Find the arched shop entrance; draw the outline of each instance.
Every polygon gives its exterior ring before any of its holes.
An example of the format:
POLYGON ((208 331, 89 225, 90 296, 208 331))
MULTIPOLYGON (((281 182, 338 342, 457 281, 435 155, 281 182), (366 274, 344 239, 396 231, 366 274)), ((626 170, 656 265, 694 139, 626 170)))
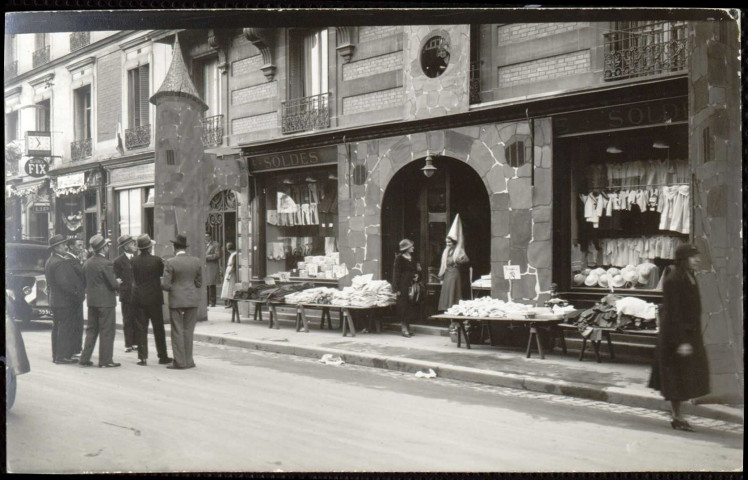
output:
POLYGON ((225 245, 230 242, 237 246, 237 219, 238 195, 232 190, 224 190, 215 194, 210 201, 208 216, 205 227, 207 233, 209 233, 214 241, 218 242, 224 254, 220 258, 220 268, 223 269, 225 260, 225 245))
POLYGON ((411 162, 396 173, 385 190, 382 205, 382 278, 391 280, 393 264, 399 241, 403 238, 414 240, 416 247, 416 256, 428 277, 430 285, 424 312, 424 316, 434 314, 440 286, 434 281, 438 272, 447 233, 457 213, 462 218, 466 252, 471 261, 463 274, 463 296, 470 298, 470 280, 467 274, 468 268, 472 267, 473 279, 491 272, 491 219, 490 202, 485 184, 475 170, 463 162, 451 157, 434 157, 435 172, 431 178, 426 177, 421 169, 424 164, 423 160, 411 162))

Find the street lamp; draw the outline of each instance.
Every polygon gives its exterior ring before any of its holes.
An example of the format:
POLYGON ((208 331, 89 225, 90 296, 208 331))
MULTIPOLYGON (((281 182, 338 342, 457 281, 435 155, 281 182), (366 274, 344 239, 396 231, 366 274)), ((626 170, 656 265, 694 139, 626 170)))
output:
POLYGON ((425 159, 425 166, 421 168, 421 170, 427 178, 431 178, 437 169, 433 165, 433 161, 432 156, 428 155, 425 159))

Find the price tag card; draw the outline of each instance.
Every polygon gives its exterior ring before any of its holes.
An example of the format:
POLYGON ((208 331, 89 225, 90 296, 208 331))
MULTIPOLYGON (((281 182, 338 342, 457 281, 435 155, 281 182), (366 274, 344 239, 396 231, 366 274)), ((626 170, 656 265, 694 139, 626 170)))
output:
POLYGON ((504 278, 509 280, 516 279, 520 279, 520 270, 518 265, 510 265, 506 266, 503 266, 504 278))

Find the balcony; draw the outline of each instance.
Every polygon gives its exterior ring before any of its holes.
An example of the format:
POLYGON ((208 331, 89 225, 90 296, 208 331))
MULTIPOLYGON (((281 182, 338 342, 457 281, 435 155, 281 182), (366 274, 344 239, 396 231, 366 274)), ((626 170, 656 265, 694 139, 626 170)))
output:
POLYGON ((283 134, 319 129, 329 128, 330 124, 329 92, 318 95, 294 99, 282 102, 281 118, 282 124, 281 126, 283 134))
POLYGON ((71 155, 72 161, 78 161, 86 158, 91 156, 92 152, 92 141, 91 137, 86 139, 79 140, 77 141, 71 142, 71 155))
POLYGON ((74 32, 70 34, 70 51, 72 52, 82 48, 90 44, 90 32, 74 32))
POLYGON ((207 148, 220 146, 222 143, 224 133, 223 120, 223 115, 215 115, 203 119, 203 124, 202 139, 203 145, 207 148))
POLYGON ((475 61, 470 63, 469 91, 469 103, 474 104, 481 103, 481 99, 480 70, 480 61, 475 61))
POLYGON ((617 30, 604 34, 604 80, 609 81, 683 71, 687 66, 688 56, 686 24, 678 22, 657 22, 624 30, 617 30))
POLYGON ((150 145, 151 137, 151 124, 140 126, 125 130, 125 146, 127 150, 146 147, 150 145))
POLYGON ((14 77, 17 75, 18 67, 18 63, 17 61, 13 61, 4 64, 4 78, 7 79, 14 77))
POLYGON ((34 69, 49 62, 50 60, 50 46, 46 46, 42 48, 33 52, 32 57, 32 65, 34 69))

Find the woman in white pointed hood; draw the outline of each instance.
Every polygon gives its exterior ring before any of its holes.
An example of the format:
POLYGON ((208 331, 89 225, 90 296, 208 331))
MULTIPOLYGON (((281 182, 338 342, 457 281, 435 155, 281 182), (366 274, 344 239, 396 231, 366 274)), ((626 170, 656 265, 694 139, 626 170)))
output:
POLYGON ((438 275, 442 280, 442 285, 437 310, 442 311, 446 310, 458 302, 462 297, 462 286, 460 270, 461 266, 467 264, 469 260, 465 252, 464 245, 464 239, 462 225, 459 214, 457 214, 446 238, 446 247, 442 255, 440 270, 438 275))

